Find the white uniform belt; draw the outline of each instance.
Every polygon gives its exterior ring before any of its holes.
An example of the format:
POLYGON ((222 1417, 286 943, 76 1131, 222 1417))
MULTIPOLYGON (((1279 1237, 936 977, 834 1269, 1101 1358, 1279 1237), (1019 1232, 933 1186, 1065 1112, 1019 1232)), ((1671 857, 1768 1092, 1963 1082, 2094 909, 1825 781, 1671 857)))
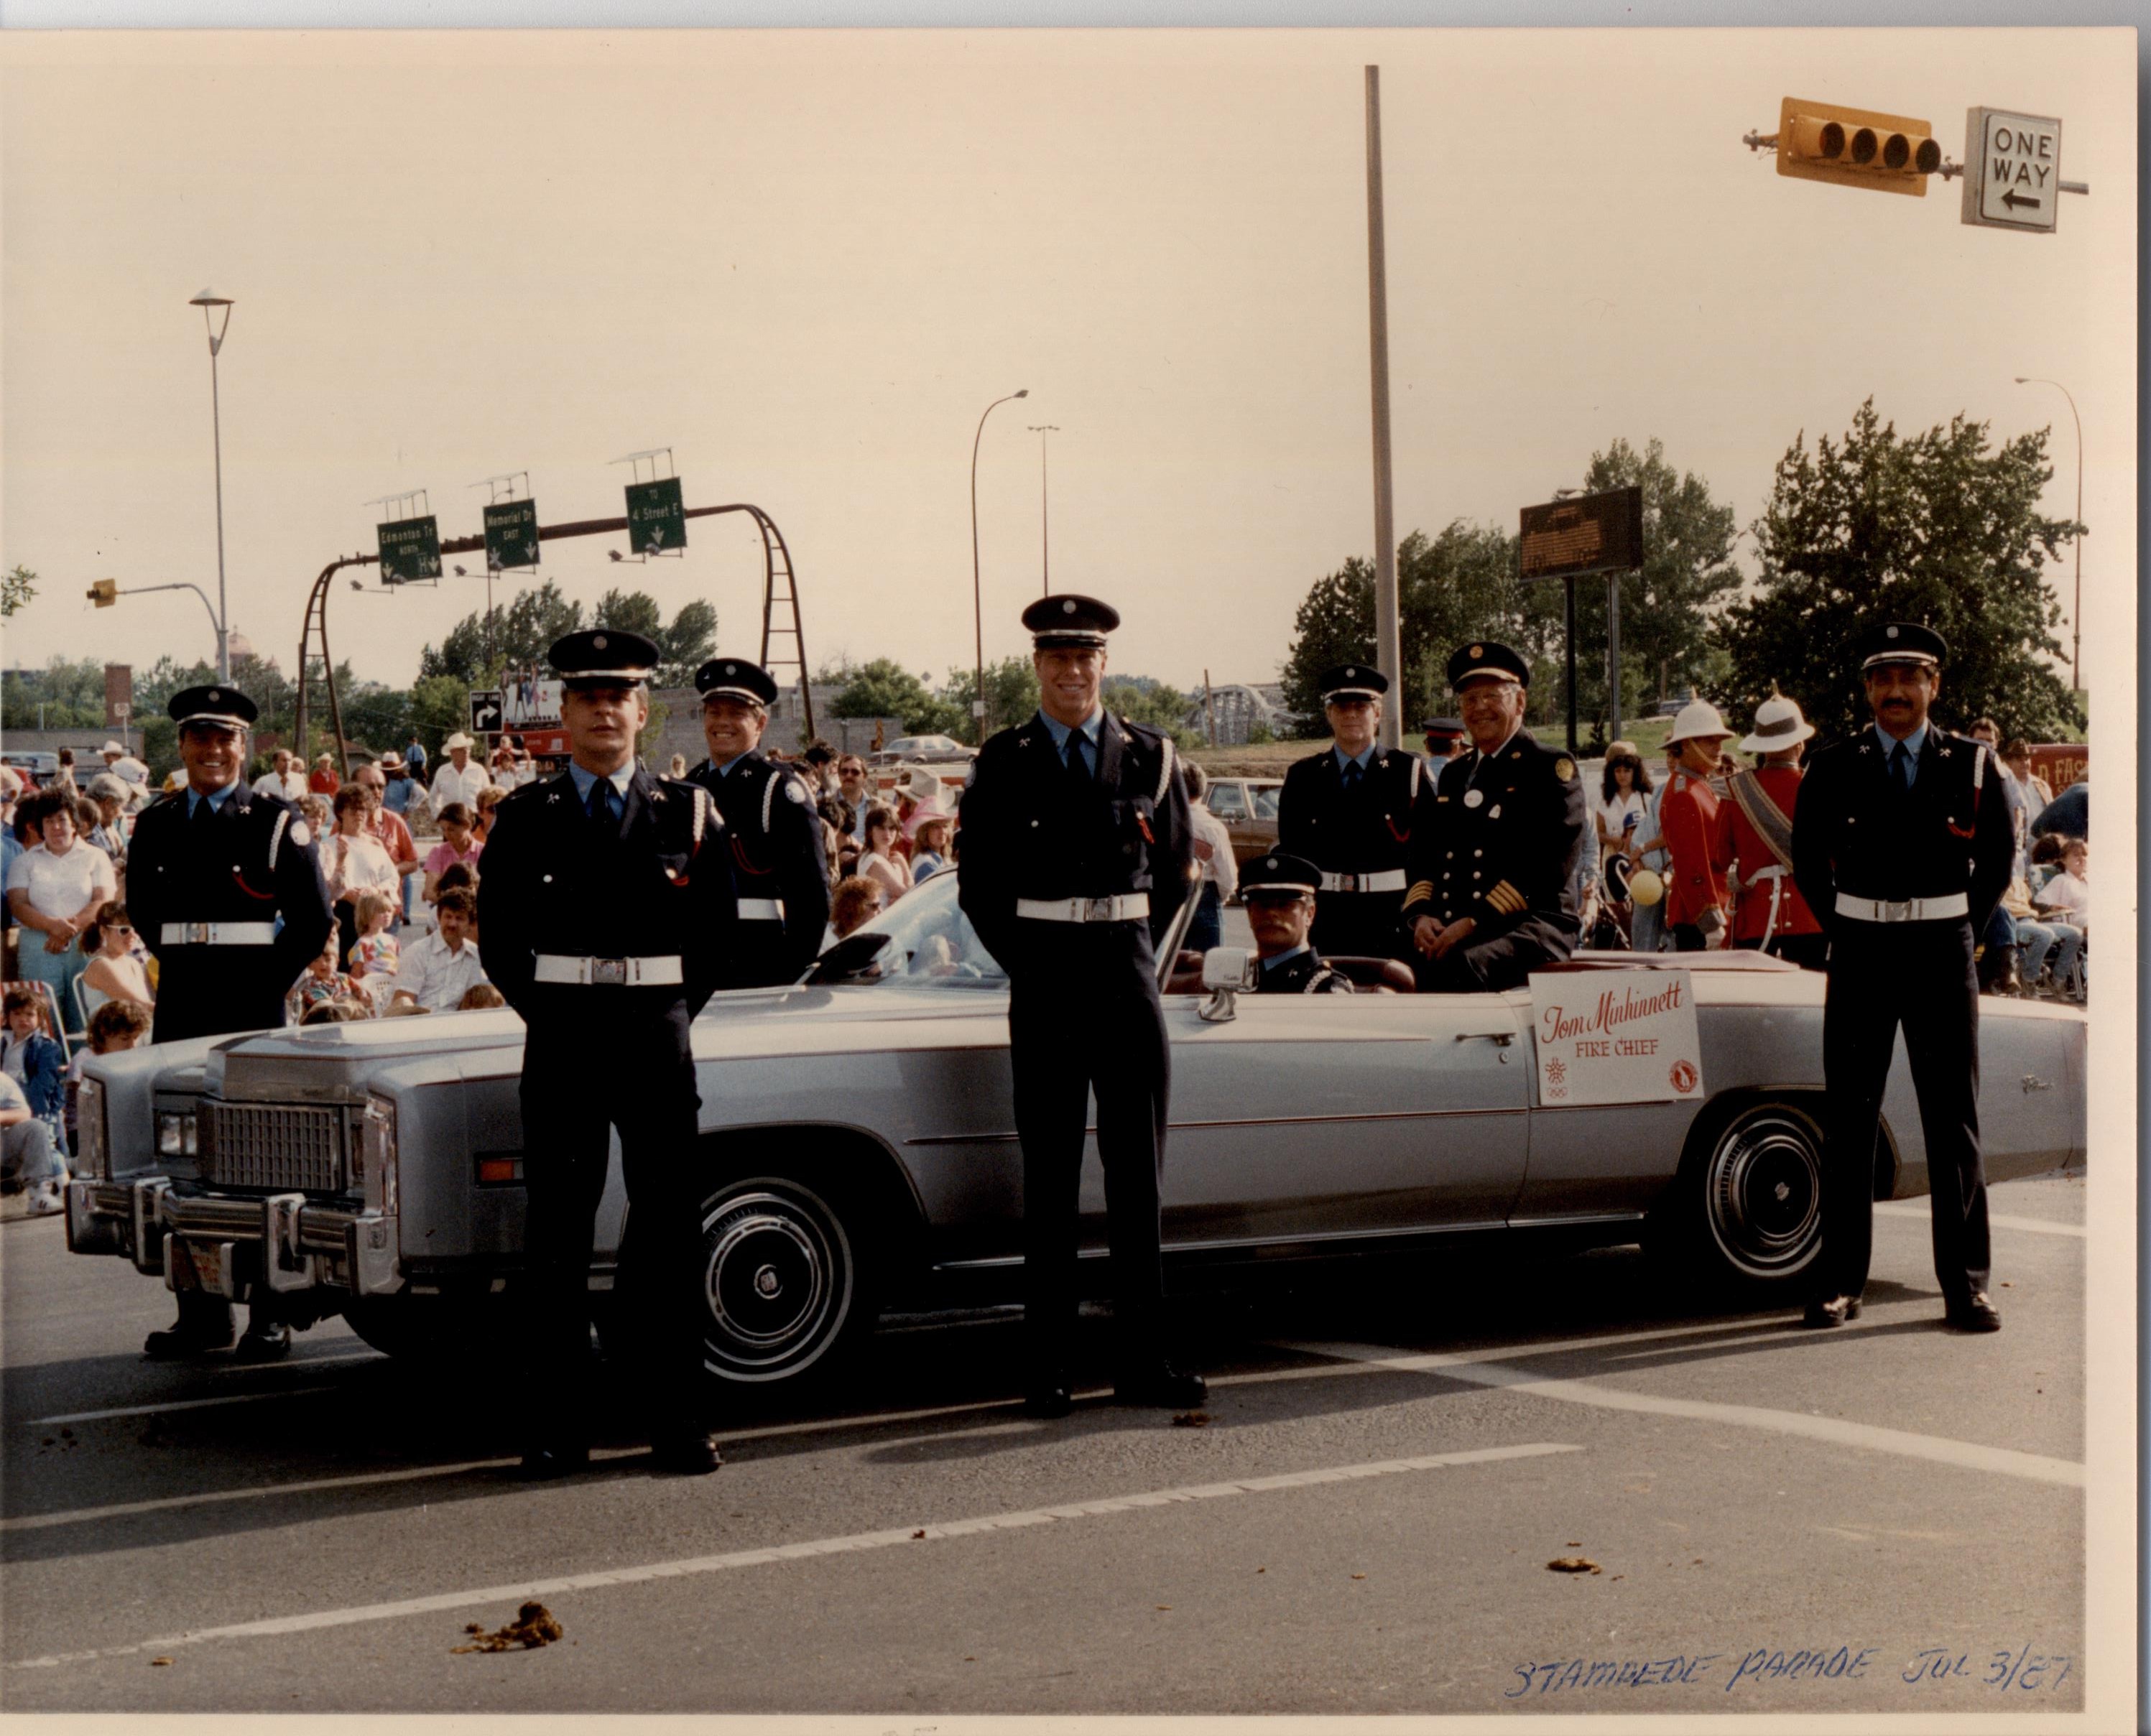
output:
POLYGON ((681 985, 683 981, 682 961, 679 956, 644 956, 611 959, 553 955, 535 955, 534 982, 544 983, 608 986, 681 985))
POLYGON ((218 946, 267 946, 273 943, 277 931, 275 923, 266 921, 215 921, 208 922, 166 922, 160 926, 161 945, 167 946, 200 945, 218 946))
POLYGON ((1151 910, 1146 892, 1139 892, 1106 897, 1045 900, 1018 898, 1015 912, 1020 918, 1064 922, 1124 921, 1146 919, 1151 910))
POLYGON ((1789 871, 1783 865, 1773 863, 1759 869, 1748 878, 1747 884, 1752 886, 1768 881, 1780 880, 1788 877, 1789 871))
POLYGON ((737 901, 737 916, 742 921, 782 921, 786 912, 781 899, 742 898, 737 901))
POLYGON ((1320 890, 1333 892, 1378 892, 1405 891, 1408 883, 1405 871, 1400 869, 1358 874, 1323 872, 1320 876, 1320 890))
POLYGON ((1837 914, 1874 922, 1900 922, 1957 919, 1969 916, 1968 894, 1960 892, 1930 898, 1895 901, 1865 899, 1840 891, 1836 896, 1837 914))

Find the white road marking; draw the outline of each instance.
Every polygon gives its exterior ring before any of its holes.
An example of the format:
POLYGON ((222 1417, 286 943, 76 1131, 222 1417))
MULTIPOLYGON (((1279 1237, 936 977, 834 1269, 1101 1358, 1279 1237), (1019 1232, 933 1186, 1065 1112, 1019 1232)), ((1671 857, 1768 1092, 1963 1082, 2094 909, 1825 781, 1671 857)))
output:
POLYGON ((1433 1373, 1482 1386, 1523 1390, 1531 1395, 1613 1410, 1678 1416, 1753 1428, 2077 1488, 2087 1486, 2086 1466, 2076 1461, 1840 1420, 1753 1406, 1635 1393, 1582 1380, 1553 1378, 1460 1354, 1403 1354, 1379 1346, 1349 1344, 1294 1344, 1282 1348, 1397 1371, 1433 1373))
POLYGON ((199 1629, 133 1643, 13 1662, 9 1669, 46 1668, 224 1640, 285 1636, 460 1609, 488 1603, 515 1604, 524 1601, 822 1557, 873 1551, 915 1542, 953 1539, 1208 1500, 1340 1483, 1423 1471, 1504 1461, 1581 1451, 1580 1446, 1546 1441, 1329 1467, 1161 1490, 936 1523, 912 1525, 716 1555, 634 1566, 199 1629))
POLYGON ((289 1398, 340 1390, 325 1383, 278 1388, 274 1390, 55 1415, 27 1420, 16 1424, 19 1427, 50 1426, 190 1410, 289 1398))
MULTIPOLYGON (((1988 1222, 1994 1228, 2085 1238, 2088 1235, 2088 1226, 2010 1214, 1990 1214, 1988 1222)), ((1924 1222, 1931 1218, 1931 1207, 1925 1203, 1884 1202, 1875 1204, 1874 1210, 1877 1215, 1916 1218, 1924 1222)))

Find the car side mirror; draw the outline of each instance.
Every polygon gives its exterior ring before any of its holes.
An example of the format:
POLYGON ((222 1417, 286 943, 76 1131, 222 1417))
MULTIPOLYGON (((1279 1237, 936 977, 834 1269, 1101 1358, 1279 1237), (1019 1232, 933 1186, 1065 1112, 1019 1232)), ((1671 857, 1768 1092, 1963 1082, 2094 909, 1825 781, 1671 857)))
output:
POLYGON ((852 934, 838 942, 816 960, 803 979, 806 986, 824 986, 880 982, 885 973, 881 965, 881 956, 891 941, 886 934, 867 931, 852 934))
POLYGON ((1202 985, 1211 995, 1198 1010, 1198 1017, 1207 1022, 1227 1022, 1236 1017, 1236 992, 1253 988, 1260 966, 1258 955, 1245 948, 1218 946, 1207 950, 1203 955, 1202 985))

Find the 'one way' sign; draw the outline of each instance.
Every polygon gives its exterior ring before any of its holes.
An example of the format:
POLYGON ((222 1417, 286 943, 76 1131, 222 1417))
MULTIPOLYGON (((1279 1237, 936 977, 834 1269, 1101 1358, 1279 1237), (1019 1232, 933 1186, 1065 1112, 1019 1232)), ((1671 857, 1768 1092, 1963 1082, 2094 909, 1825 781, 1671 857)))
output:
POLYGON ((2060 119, 2024 115, 1984 107, 1968 110, 1962 213, 1963 223, 2048 233, 2055 230, 2060 193, 2060 119))

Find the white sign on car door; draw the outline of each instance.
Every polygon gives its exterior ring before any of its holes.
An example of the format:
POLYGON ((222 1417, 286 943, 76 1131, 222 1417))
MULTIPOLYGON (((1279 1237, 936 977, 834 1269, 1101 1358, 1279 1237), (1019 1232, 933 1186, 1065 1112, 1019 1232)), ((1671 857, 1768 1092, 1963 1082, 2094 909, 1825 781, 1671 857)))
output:
POLYGON ((1683 970, 1592 970, 1536 973, 1531 977, 1540 1102, 1548 1107, 1700 1099, 1703 1095, 1698 1031, 1690 973, 1683 970))

